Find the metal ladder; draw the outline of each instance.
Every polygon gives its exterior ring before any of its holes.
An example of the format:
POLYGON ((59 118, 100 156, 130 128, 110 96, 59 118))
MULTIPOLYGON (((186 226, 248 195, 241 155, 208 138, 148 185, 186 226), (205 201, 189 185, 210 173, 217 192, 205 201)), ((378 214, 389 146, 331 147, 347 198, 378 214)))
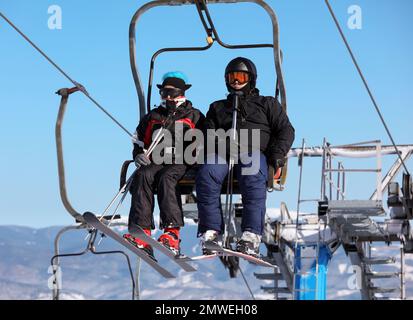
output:
POLYGON ((279 269, 275 268, 273 273, 267 273, 263 274, 259 273, 254 273, 254 276, 259 280, 270 280, 274 281, 274 285, 272 286, 261 286, 261 290, 262 290, 266 293, 275 295, 274 296, 274 300, 290 300, 291 294, 291 290, 286 286, 288 285, 282 286, 280 286, 280 281, 285 281, 283 276, 279 269))
MULTIPOLYGON (((401 243, 397 246, 392 246, 397 250, 399 250, 400 258, 398 263, 396 256, 373 256, 372 252, 379 249, 371 244, 371 243, 364 243, 364 250, 368 255, 362 259, 363 267, 363 277, 365 278, 363 282, 366 284, 369 299, 374 300, 406 300, 405 260, 405 256, 403 244, 401 243), (375 284, 375 280, 386 279, 388 280, 393 279, 397 280, 397 284, 392 282, 392 287, 375 284), (391 267, 398 267, 398 271, 390 270, 382 270, 378 271, 374 270, 376 266, 391 267), (399 297, 394 295, 399 292, 399 297)), ((393 247, 387 246, 388 250, 393 247)))
MULTIPOLYGON (((273 281, 273 286, 260 286, 261 290, 268 294, 273 294, 273 300, 291 300, 292 296, 292 288, 291 284, 289 285, 286 279, 286 274, 282 273, 282 268, 276 266, 272 272, 264 273, 253 273, 257 280, 262 280, 266 281, 271 280, 273 281), (280 282, 285 282, 281 285, 280 282)), ((278 246, 274 240, 276 231, 272 229, 270 221, 266 221, 266 232, 267 256, 263 259, 275 265, 277 265, 277 260, 274 255, 274 250, 278 251, 280 250, 278 246)), ((287 216, 290 217, 288 210, 285 203, 281 203, 281 216, 285 210, 287 216)), ((284 272, 289 272, 288 270, 284 270, 284 272)), ((283 218, 280 219, 283 221, 283 218)))

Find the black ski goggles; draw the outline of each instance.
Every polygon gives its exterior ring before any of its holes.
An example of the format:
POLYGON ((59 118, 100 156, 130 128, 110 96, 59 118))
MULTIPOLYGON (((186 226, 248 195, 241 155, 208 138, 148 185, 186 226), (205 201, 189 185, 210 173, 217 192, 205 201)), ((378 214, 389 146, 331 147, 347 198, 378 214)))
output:
POLYGON ((185 95, 185 91, 181 89, 177 88, 161 88, 159 92, 163 100, 169 97, 169 98, 174 99, 185 95))

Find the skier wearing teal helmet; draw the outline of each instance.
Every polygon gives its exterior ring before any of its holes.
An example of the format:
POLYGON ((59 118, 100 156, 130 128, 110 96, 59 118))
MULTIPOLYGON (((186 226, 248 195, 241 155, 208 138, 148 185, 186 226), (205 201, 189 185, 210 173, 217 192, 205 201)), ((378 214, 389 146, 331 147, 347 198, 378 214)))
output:
POLYGON ((193 85, 187 84, 188 80, 187 76, 183 73, 179 71, 173 71, 165 74, 162 78, 163 83, 157 85, 161 97, 163 106, 174 109, 174 108, 178 107, 186 101, 185 92, 193 85))
MULTIPOLYGON (((196 128, 200 129, 205 116, 197 109, 193 107, 191 101, 187 100, 186 91, 191 87, 185 74, 178 71, 173 71, 165 74, 162 78, 162 84, 157 85, 161 99, 160 105, 144 116, 138 126, 134 138, 133 158, 139 168, 130 189, 132 196, 131 207, 129 217, 129 226, 139 226, 147 235, 151 236, 151 230, 155 228, 153 216, 155 188, 156 189, 160 213, 160 229, 165 230, 158 240, 175 254, 180 255, 180 228, 184 226, 181 199, 177 185, 190 167, 185 161, 183 155, 189 143, 181 141, 186 131, 196 128), (143 151, 151 145, 153 133, 162 126, 167 127, 173 140, 173 146, 183 142, 183 154, 179 155, 177 149, 173 147, 164 148, 164 153, 171 153, 173 164, 154 163, 153 159, 147 157, 143 151), (183 126, 184 132, 175 132, 177 122, 183 126), (184 162, 176 161, 178 159, 184 162)), ((123 236, 134 245, 152 255, 153 251, 152 247, 143 241, 129 234, 123 236)))

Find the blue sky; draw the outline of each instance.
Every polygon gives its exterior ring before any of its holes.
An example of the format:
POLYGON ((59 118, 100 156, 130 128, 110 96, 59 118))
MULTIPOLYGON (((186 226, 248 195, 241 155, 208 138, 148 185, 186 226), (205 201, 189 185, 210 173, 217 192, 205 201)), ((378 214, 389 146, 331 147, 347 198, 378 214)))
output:
MULTIPOLYGON (((1 223, 39 227, 73 222, 61 204, 58 189, 54 128, 60 98, 54 94, 57 89, 71 85, 1 19, 0 21, 0 147, 0 207, 1 223)), ((326 136, 334 145, 376 139, 389 142, 323 1, 319 0, 268 0, 279 17, 290 118, 296 129, 296 148, 304 137, 309 145, 320 145, 326 136)), ((128 45, 128 29, 131 16, 144 1, 50 0, 4 0, 0 5, 0 10, 12 20, 64 69, 79 82, 123 124, 131 131, 135 129, 138 119, 137 99, 129 64, 128 45), (61 6, 63 15, 63 30, 48 30, 48 7, 55 4, 61 6)), ((413 117, 412 60, 413 1, 409 0, 361 0, 331 2, 379 103, 397 142, 405 144, 412 143, 411 121, 413 117), (355 3, 363 9, 363 26, 361 30, 351 30, 346 27, 348 17, 347 8, 355 3)), ((70 99, 64 130, 64 139, 69 195, 76 210, 101 212, 117 190, 119 170, 123 161, 130 158, 131 140, 79 93, 70 99)), ((258 86, 265 95, 273 95, 275 78, 270 50, 264 49, 233 52, 214 46, 211 50, 201 53, 180 53, 161 56, 155 71, 155 80, 159 81, 164 72, 177 69, 186 72, 193 86, 187 95, 199 109, 206 112, 210 102, 226 95, 222 72, 229 60, 239 55, 247 56, 256 62, 259 72, 258 86)), ((156 8, 144 16, 138 26, 138 59, 142 77, 146 84, 150 57, 159 47, 205 45, 204 31, 193 7, 156 8)), ((228 43, 272 42, 270 21, 261 7, 250 4, 233 5, 211 5, 210 9, 221 37, 228 43)), ((275 207, 283 200, 294 210, 296 205, 298 172, 296 160, 291 160, 287 191, 269 196, 268 206, 275 207)), ((315 198, 319 196, 320 160, 307 160, 304 178, 304 197, 315 198)), ((369 197, 375 181, 354 175, 352 193, 359 198, 369 197)), ((358 163, 360 167, 372 166, 372 161, 358 163)), ((127 202, 121 213, 128 214, 127 202)), ((153 103, 160 99, 154 93, 153 103)))

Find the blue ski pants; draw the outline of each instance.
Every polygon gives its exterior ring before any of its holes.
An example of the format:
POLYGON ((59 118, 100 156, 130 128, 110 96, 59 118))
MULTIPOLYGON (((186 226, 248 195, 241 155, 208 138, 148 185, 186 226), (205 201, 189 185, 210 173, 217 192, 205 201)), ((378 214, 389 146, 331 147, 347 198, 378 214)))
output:
MULTIPOLYGON (((245 164, 241 161, 234 166, 234 178, 238 178, 240 192, 242 196, 242 203, 243 205, 241 231, 249 231, 261 235, 263 234, 266 205, 268 168, 265 155, 259 152, 247 155, 253 160, 245 164)), ((199 168, 196 178, 196 187, 198 211, 199 215, 198 234, 202 234, 209 230, 214 230, 223 233, 224 227, 223 215, 221 201, 221 192, 222 186, 228 174, 228 164, 221 158, 216 155, 209 155, 205 163, 199 168)), ((240 159, 243 158, 241 154, 240 159)))

